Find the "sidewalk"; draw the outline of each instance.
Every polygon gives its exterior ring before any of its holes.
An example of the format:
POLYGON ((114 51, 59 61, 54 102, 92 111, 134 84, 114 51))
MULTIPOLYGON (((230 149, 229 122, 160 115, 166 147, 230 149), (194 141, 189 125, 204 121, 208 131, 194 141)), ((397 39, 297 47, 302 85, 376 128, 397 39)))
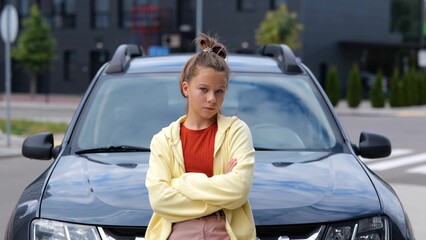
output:
MULTIPOLYGON (((43 95, 37 94, 39 95, 32 96, 28 94, 11 94, 11 105, 26 105, 49 106, 62 106, 77 105, 80 101, 82 97, 81 95, 67 95, 55 94, 43 95)), ((6 105, 6 97, 4 94, 0 94, 0 105, 6 105)))
MULTIPOLYGON (((27 94, 11 94, 11 108, 18 108, 23 110, 30 109, 34 110, 43 109, 53 110, 58 109, 63 109, 67 111, 74 112, 82 97, 81 95, 58 95, 54 94, 48 95, 36 95, 33 97, 27 94)), ((26 137, 16 136, 10 136, 10 146, 7 146, 7 137, 6 132, 0 132, 0 159, 5 158, 13 157, 21 155, 21 150, 22 144, 26 137)), ((6 101, 6 96, 0 93, 0 107, 2 110, 6 109, 7 102, 6 101)), ((55 111, 52 111, 52 114, 55 114, 55 111)), ((62 140, 54 138, 56 140, 62 140)), ((1 115, 5 115, 4 113, 1 115)))
MULTIPOLYGON (((73 112, 80 101, 82 96, 78 95, 51 95, 47 96, 43 95, 37 95, 33 97, 26 94, 13 94, 11 97, 11 105, 13 108, 30 109, 63 109, 67 111, 73 112)), ((335 110, 339 116, 353 116, 360 117, 377 116, 416 117, 426 116, 426 105, 421 106, 398 108, 392 108, 388 105, 384 108, 372 108, 370 102, 367 100, 362 102, 358 108, 349 108, 345 101, 340 101, 335 110)), ((11 146, 7 148, 7 138, 6 133, 0 133, 0 159, 8 157, 21 155, 21 148, 24 137, 11 136, 11 146)), ((0 107, 6 107, 6 97, 0 94, 0 107)), ((53 110, 51 114, 55 114, 53 110)))
POLYGON ((346 101, 340 101, 335 108, 335 110, 339 116, 348 116, 346 115, 355 116, 386 116, 407 117, 419 117, 426 116, 426 105, 420 106, 416 106, 396 108, 391 108, 388 103, 384 108, 375 108, 371 107, 371 103, 367 100, 364 100, 359 107, 355 108, 350 108, 346 101))

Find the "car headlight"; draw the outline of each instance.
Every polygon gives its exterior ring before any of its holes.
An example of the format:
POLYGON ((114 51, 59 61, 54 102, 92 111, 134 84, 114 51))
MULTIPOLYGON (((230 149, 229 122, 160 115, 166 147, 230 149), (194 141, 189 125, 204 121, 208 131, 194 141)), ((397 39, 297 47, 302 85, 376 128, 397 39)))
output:
POLYGON ((35 219, 31 224, 31 240, 71 240, 75 239, 88 240, 101 240, 98 232, 96 228, 92 226, 73 224, 62 222, 50 220, 40 219, 35 219))
POLYGON ((351 239, 360 240, 389 240, 389 224, 387 219, 380 216, 363 219, 356 222, 345 224, 338 224, 329 226, 327 232, 325 240, 353 240, 351 239))

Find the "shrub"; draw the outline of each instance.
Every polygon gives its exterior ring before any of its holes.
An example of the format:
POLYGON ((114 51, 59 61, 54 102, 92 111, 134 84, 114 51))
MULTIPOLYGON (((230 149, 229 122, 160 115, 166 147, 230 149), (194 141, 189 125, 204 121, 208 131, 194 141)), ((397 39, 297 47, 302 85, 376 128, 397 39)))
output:
POLYGON ((403 83, 404 101, 403 106, 410 106, 414 105, 415 101, 415 97, 413 93, 413 82, 414 74, 413 70, 409 70, 404 76, 403 79, 403 83))
POLYGON ((426 103, 426 75, 425 73, 421 73, 421 89, 422 95, 421 93, 422 101, 421 99, 422 105, 425 105, 426 103))
POLYGON ((349 76, 347 91, 347 100, 349 107, 354 108, 358 107, 362 100, 362 82, 360 72, 360 70, 357 64, 354 64, 351 69, 349 76))
POLYGON ((413 83, 412 89, 414 96, 414 105, 422 105, 422 95, 424 95, 424 93, 422 90, 422 77, 420 72, 415 72, 415 74, 413 80, 414 80, 413 83))
POLYGON ((400 78, 398 69, 396 68, 395 68, 392 75, 390 85, 390 91, 389 102, 391 107, 399 107, 403 106, 403 93, 402 78, 400 78))
POLYGON ((376 75, 376 77, 374 81, 373 86, 370 92, 370 97, 371 103, 373 108, 383 108, 385 105, 385 97, 383 89, 383 76, 381 72, 379 71, 376 75))
POLYGON ((334 107, 337 106, 338 103, 340 99, 340 82, 338 77, 337 68, 334 64, 333 67, 332 65, 327 73, 327 75, 325 89, 325 91, 329 99, 334 107))

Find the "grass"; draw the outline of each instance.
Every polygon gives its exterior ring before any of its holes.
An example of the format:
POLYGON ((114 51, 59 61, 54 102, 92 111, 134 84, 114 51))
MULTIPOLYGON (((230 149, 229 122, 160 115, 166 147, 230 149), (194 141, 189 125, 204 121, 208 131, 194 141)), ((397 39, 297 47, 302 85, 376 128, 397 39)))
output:
MULTIPOLYGON (((69 125, 65 123, 46 122, 42 122, 27 120, 11 120, 10 127, 11 125, 11 135, 26 136, 42 132, 51 132, 55 134, 65 133, 69 125)), ((0 119, 0 128, 5 135, 6 131, 6 119, 0 119)))

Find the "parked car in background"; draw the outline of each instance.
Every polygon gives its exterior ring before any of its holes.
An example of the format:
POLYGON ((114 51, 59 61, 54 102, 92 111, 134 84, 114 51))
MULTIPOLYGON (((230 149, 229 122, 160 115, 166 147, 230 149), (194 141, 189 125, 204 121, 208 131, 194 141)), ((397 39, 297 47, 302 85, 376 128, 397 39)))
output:
MULTIPOLYGON (((297 60, 291 50, 285 45, 266 45, 255 55, 230 55, 227 60, 232 71, 232 75, 222 112, 226 115, 236 115, 245 121, 250 128, 256 152, 256 160, 254 178, 250 199, 255 221, 258 239, 315 239, 330 240, 339 239, 374 240, 397 239, 414 239, 408 216, 393 189, 365 165, 358 157, 377 158, 389 156, 392 146, 387 138, 376 133, 361 132, 358 144, 351 142, 343 126, 320 85, 309 69, 297 60)), ((52 133, 41 133, 28 137, 23 144, 22 151, 26 158, 45 160, 53 159, 51 166, 25 189, 12 214, 5 235, 5 240, 46 239, 100 239, 105 240, 144 239, 144 234, 152 213, 144 181, 148 166, 150 140, 155 133, 185 113, 186 101, 181 95, 178 87, 180 72, 190 55, 180 54, 147 58, 140 47, 132 45, 120 45, 110 61, 101 68, 93 80, 77 109, 60 146, 53 146, 54 141, 52 133)))

